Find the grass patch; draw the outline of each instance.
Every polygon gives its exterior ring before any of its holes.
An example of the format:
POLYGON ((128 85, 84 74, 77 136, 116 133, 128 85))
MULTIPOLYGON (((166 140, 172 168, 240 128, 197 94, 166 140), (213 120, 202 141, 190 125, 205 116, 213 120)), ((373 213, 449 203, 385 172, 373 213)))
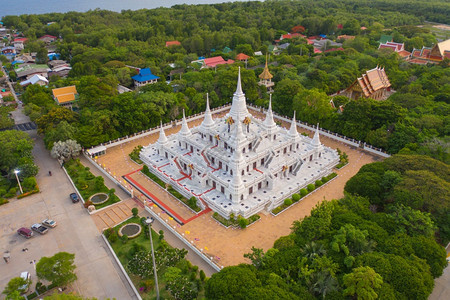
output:
POLYGON ((143 174, 147 176, 160 186, 165 189, 166 185, 164 181, 163 181, 155 175, 152 173, 150 171, 147 165, 144 165, 141 171, 143 174))
POLYGON ((97 193, 106 193, 110 196, 107 202, 95 206, 97 210, 120 201, 120 199, 114 194, 115 190, 107 188, 104 183, 104 178, 100 176, 95 177, 89 170, 89 168, 82 165, 78 159, 74 160, 71 160, 65 163, 65 167, 72 180, 76 186, 79 192, 85 201, 88 201, 89 197, 97 193))
POLYGON ((129 155, 130 159, 134 161, 135 162, 140 165, 144 163, 142 161, 139 157, 140 151, 141 151, 143 147, 142 145, 139 145, 135 147, 129 155))
MULTIPOLYGON (((136 253, 142 253, 135 250, 151 252, 151 247, 148 232, 148 226, 142 224, 142 219, 138 217, 133 217, 116 226, 105 231, 104 233, 117 256, 136 288, 144 299, 153 299, 157 296, 154 287, 153 274, 152 267, 150 267, 150 275, 145 278, 132 273, 129 267, 129 263, 136 255, 136 253), (118 230, 124 225, 129 223, 137 223, 143 226, 142 233, 137 237, 131 240, 123 241, 118 237, 118 230), (112 239, 111 236, 117 236, 112 239)), ((204 299, 204 285, 205 281, 201 280, 199 274, 197 266, 193 266, 190 262, 183 258, 175 263, 172 263, 173 267, 164 266, 158 265, 158 279, 161 299, 172 299, 173 297, 167 289, 168 283, 165 275, 167 271, 173 271, 174 268, 179 269, 180 276, 187 278, 187 286, 198 286, 200 291, 197 298, 204 299)), ((159 234, 152 230, 151 233, 156 257, 158 257, 158 251, 165 251, 163 253, 170 257, 174 254, 177 250, 169 245, 163 239, 163 234, 159 234)), ((164 256, 164 262, 170 265, 170 259, 166 261, 164 256)))
POLYGON ((201 210, 201 208, 197 206, 196 202, 197 202, 195 197, 190 197, 192 198, 188 199, 182 195, 182 194, 177 191, 171 186, 169 186, 167 190, 170 194, 171 194, 176 198, 185 204, 189 207, 196 212, 200 212, 201 210))

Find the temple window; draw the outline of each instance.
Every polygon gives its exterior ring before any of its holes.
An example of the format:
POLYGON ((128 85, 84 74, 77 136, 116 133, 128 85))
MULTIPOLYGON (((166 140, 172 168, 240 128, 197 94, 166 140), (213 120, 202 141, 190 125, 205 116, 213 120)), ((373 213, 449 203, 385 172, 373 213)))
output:
POLYGON ((243 153, 245 153, 245 146, 242 150, 243 153))
POLYGON ((244 175, 244 170, 242 170, 242 175, 244 175))
POLYGON ((264 165, 264 158, 262 158, 261 161, 261 165, 264 165))

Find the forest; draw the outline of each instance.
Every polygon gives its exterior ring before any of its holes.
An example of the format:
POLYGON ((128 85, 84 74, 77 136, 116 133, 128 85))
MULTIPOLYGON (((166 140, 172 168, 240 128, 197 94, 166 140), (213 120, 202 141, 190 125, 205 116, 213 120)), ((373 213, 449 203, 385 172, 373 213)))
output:
MULTIPOLYGON (((272 97, 274 110, 282 115, 292 116, 295 110, 298 119, 365 142, 394 155, 389 159, 364 166, 345 186, 346 197, 321 203, 305 219, 294 222, 291 234, 277 240, 272 248, 266 251, 255 248, 245 255, 250 263, 225 268, 208 280, 204 292, 209 299, 426 299, 446 265, 444 246, 450 241, 449 133, 450 129, 450 69, 448 60, 432 65, 411 65, 394 52, 378 48, 380 35, 392 35, 395 42, 405 43, 406 50, 432 46, 439 40, 428 28, 417 26, 429 22, 450 23, 450 5, 447 1, 326 0, 322 1, 284 1, 242 2, 207 5, 177 5, 171 8, 115 12, 96 10, 82 13, 6 16, 1 21, 30 39, 25 50, 40 52, 45 46, 36 39, 47 33, 61 38, 55 45, 62 58, 70 62, 72 69, 67 78, 51 77, 49 87, 32 85, 21 91, 26 113, 36 123, 48 150, 55 142, 75 139, 84 147, 89 147, 156 126, 160 123, 180 118, 184 108, 188 115, 204 111, 208 92, 212 108, 229 103, 235 88, 238 67, 241 67, 243 89, 249 103, 267 107, 270 95, 258 83, 266 58, 269 53, 269 68, 275 83, 272 97), (395 93, 385 101, 362 99, 351 101, 342 95, 334 98, 335 107, 344 106, 343 113, 330 105, 330 95, 347 87, 366 71, 379 66, 384 67, 395 93), (334 41, 341 34, 354 35, 355 39, 343 42, 343 50, 317 54, 304 38, 291 38, 289 47, 279 55, 270 54, 269 48, 281 35, 297 30, 308 36, 323 34, 334 41), (131 77, 137 72, 126 66, 149 67, 162 81, 119 95, 117 85, 133 88, 131 77), (73 111, 56 105, 50 89, 76 84, 79 95, 78 108, 73 111), (211 69, 201 69, 191 62, 202 56, 232 59, 241 52, 251 56, 247 63, 240 62, 211 69), (180 40, 181 46, 165 47, 165 41, 180 40), (255 51, 265 54, 257 57, 255 51)), ((1 57, 14 79, 13 67, 1 57)))

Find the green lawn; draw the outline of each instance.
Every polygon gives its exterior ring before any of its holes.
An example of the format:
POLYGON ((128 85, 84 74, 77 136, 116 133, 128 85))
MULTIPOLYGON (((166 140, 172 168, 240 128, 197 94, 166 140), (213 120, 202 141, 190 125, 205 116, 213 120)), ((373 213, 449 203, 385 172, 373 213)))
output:
POLYGON ((114 189, 109 189, 105 186, 103 177, 99 176, 95 177, 89 170, 89 168, 82 165, 78 159, 75 160, 71 160, 65 163, 65 167, 72 180, 76 186, 81 195, 85 201, 88 201, 89 197, 97 193, 103 192, 108 194, 109 198, 107 202, 97 205, 95 205, 96 209, 99 209, 115 203, 121 201, 114 193, 114 189))

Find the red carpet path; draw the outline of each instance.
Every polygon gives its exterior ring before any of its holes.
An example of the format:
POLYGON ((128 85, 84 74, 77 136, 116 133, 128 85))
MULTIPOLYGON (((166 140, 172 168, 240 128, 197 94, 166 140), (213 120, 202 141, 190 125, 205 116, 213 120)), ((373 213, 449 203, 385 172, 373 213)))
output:
POLYGON ((154 195, 137 182, 129 176, 135 173, 140 171, 142 168, 134 171, 123 176, 124 179, 131 184, 144 195, 151 200, 160 208, 177 221, 180 225, 184 225, 202 215, 207 213, 212 210, 208 207, 199 213, 192 217, 187 220, 183 218, 175 212, 168 206, 162 202, 154 195))

